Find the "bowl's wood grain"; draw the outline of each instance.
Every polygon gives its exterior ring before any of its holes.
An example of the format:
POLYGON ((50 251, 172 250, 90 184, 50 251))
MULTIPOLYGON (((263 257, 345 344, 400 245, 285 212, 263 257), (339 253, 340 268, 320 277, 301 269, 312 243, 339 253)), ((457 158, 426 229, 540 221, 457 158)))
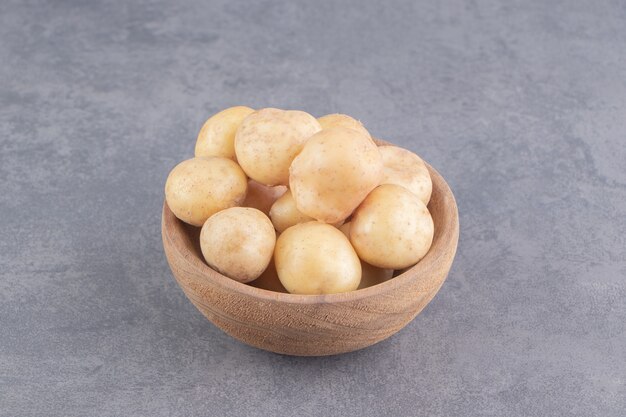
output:
POLYGON ((199 247, 198 239, 199 229, 186 225, 177 219, 165 204, 163 208, 162 231, 164 249, 174 276, 189 299, 210 321, 233 337, 252 346, 283 354, 312 356, 336 354, 357 350, 386 339, 404 327, 430 302, 444 282, 452 263, 456 250, 459 231, 457 207, 452 193, 445 181, 432 167, 428 166, 433 182, 433 192, 429 206, 435 225, 435 234, 431 250, 418 264, 399 276, 377 285, 348 293, 324 295, 298 295, 273 292, 237 282, 218 273, 204 263, 199 247))

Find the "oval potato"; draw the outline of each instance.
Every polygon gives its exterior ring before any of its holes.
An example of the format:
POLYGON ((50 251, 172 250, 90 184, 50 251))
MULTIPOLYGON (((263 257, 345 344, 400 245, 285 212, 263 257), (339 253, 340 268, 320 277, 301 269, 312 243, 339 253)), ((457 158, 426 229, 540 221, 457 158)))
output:
POLYGON ((392 184, 386 184, 378 187, 369 194, 353 215, 350 228, 350 240, 361 260, 380 268, 401 269, 417 263, 428 251, 432 243, 434 232, 434 226, 432 218, 427 208, 422 201, 404 187, 392 184))
POLYGON ((276 239, 276 235, 269 218, 259 210, 253 208, 239 207, 233 207, 217 213, 209 218, 203 226, 200 235, 200 244, 202 253, 207 263, 213 268, 225 275, 240 282, 249 282, 259 277, 266 269, 272 258, 276 239))
POLYGON ((396 184, 404 187, 413 193, 427 206, 430 199, 432 191, 432 181, 428 170, 424 162, 419 156, 414 153, 402 148, 394 146, 380 146, 379 150, 383 159, 384 167, 381 184, 396 184))
POLYGON ((319 222, 314 221, 298 224, 285 230, 277 239, 274 256, 277 272, 282 285, 291 293, 298 294, 326 294, 350 291, 357 289, 361 278, 361 267, 359 259, 347 238, 335 227, 319 222))
POLYGON ((281 233, 288 228, 297 224, 314 220, 313 218, 304 214, 297 209, 296 205, 291 192, 289 190, 275 201, 270 210, 269 216, 276 230, 281 233))
POLYGON ((337 127, 320 131, 309 139, 300 153, 293 161, 290 170, 290 187, 298 209, 303 213, 316 219, 328 223, 336 223, 346 219, 368 194, 373 189, 380 183, 383 167, 383 162, 377 147, 368 137, 352 129, 337 127))
POLYGON ((209 118, 203 125, 198 135, 195 147, 195 157, 201 157, 216 156, 228 158, 236 160, 234 145, 235 132, 246 117, 255 111, 255 110, 245 106, 237 106, 223 110, 209 118))
POLYGON ((288 111, 271 108, 265 108, 257 111, 245 118, 235 135, 235 150, 237 159, 242 168, 249 177, 261 183, 269 186, 280 185, 287 185, 289 180, 289 168, 293 160, 310 137, 322 129, 314 117, 305 112, 299 111, 288 111))
POLYGON ((321 117, 317 119, 322 129, 329 129, 335 127, 344 127, 352 129, 362 133, 371 138, 370 134, 361 122, 347 115, 343 114, 330 114, 321 117))
MULTIPOLYGON (((292 195, 291 191, 287 189, 287 191, 279 198, 275 201, 270 210, 270 218, 277 232, 281 233, 288 228, 297 224, 314 220, 316 220, 298 210, 292 195)), ((343 224, 343 220, 333 224, 333 226, 338 227, 343 224)))
MULTIPOLYGON (((369 264, 361 260, 361 267, 362 271, 361 280, 358 289, 366 288, 381 283, 390 279, 393 277, 394 269, 389 269, 379 268, 369 264)), ((338 228, 349 239, 350 237, 350 232, 351 222, 347 222, 338 228)))
POLYGON ((245 174, 235 162, 229 159, 220 157, 207 157, 189 159, 178 164, 170 173, 166 181, 165 192, 167 204, 176 217, 189 224, 196 226, 202 226, 209 217, 221 210, 241 204, 246 196, 247 186, 247 179, 245 174))

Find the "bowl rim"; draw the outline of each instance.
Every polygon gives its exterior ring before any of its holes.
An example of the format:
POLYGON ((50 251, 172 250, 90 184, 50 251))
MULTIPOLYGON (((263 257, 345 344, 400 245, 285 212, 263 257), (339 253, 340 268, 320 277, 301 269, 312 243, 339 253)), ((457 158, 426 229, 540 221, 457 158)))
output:
MULTIPOLYGON (((434 190, 442 194, 443 207, 448 206, 451 216, 444 216, 441 222, 437 225, 440 229, 438 236, 427 253, 418 263, 402 273, 384 282, 365 288, 347 292, 328 294, 313 295, 282 293, 255 287, 246 283, 241 283, 222 274, 210 267, 186 246, 180 243, 184 241, 181 235, 185 233, 182 221, 175 217, 164 200, 162 215, 162 228, 163 240, 168 239, 171 248, 175 249, 180 258, 185 259, 188 268, 193 270, 196 276, 203 277, 208 283, 222 287, 227 290, 246 296, 268 301, 295 304, 314 304, 343 303, 361 300, 378 294, 390 292, 404 286, 409 282, 425 275, 438 264, 448 248, 453 248, 452 254, 455 253, 458 240, 459 228, 458 210, 454 196, 449 186, 440 174, 431 166, 425 162, 431 176, 434 190)), ((381 140, 376 140, 380 146, 393 145, 381 140)))

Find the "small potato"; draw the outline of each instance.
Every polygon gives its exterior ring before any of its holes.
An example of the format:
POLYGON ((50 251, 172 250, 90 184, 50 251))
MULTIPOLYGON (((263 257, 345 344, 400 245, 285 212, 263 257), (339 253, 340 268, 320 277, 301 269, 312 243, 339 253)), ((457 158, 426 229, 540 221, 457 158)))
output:
POLYGON ((277 240, 274 256, 277 272, 282 285, 291 293, 298 294, 326 294, 350 291, 357 289, 361 278, 361 267, 359 259, 347 238, 335 227, 319 222, 313 221, 296 225, 284 231, 277 240))
MULTIPOLYGON (((375 267, 363 261, 361 261, 362 274, 360 283, 358 289, 366 288, 381 283, 390 279, 393 277, 394 270, 375 267)), ((350 232, 351 222, 347 222, 338 228, 349 240, 350 236, 350 232)))
MULTIPOLYGON (((277 232, 281 233, 288 228, 296 224, 302 223, 314 220, 313 218, 302 213, 297 208, 291 191, 287 190, 282 196, 275 201, 270 210, 270 214, 269 215, 277 232)), ((338 227, 343 224, 343 220, 333 224, 333 226, 338 227)))
POLYGON ((209 217, 221 210, 241 204, 246 196, 247 180, 245 174, 235 162, 229 159, 220 157, 203 157, 190 159, 179 163, 170 173, 165 184, 165 193, 167 204, 176 217, 189 224, 196 226, 202 226, 209 217))
POLYGON ((272 260, 265 271, 255 280, 250 282, 249 284, 255 287, 271 291, 283 293, 287 293, 288 292, 281 283, 278 277, 274 262, 272 260))
POLYGON ((371 138, 370 133, 364 127, 361 122, 347 115, 343 114, 330 114, 321 117, 317 119, 323 130, 324 129, 329 129, 335 127, 344 127, 352 129, 360 132, 371 138))
POLYGON ((254 112, 251 108, 243 106, 236 106, 224 110, 212 116, 204 123, 198 135, 195 148, 195 157, 201 157, 216 156, 228 158, 236 160, 234 145, 235 132, 245 117, 254 112))
POLYGON ((270 187, 259 183, 253 180, 248 180, 248 191, 245 199, 241 206, 246 207, 250 207, 258 209, 268 216, 271 208, 275 201, 283 195, 288 189, 284 186, 280 186, 270 187))
POLYGON ((369 194, 353 215, 350 228, 350 240, 361 260, 380 268, 401 269, 416 263, 427 253, 433 240, 434 226, 432 218, 427 208, 422 201, 404 187, 387 183, 378 187, 369 194))
POLYGON ((269 218, 260 211, 254 208, 234 207, 222 211, 210 217, 203 226, 200 235, 200 244, 202 253, 207 263, 213 268, 225 275, 240 282, 248 282, 254 280, 264 272, 271 260, 276 240, 276 235, 269 218))
POLYGON ((380 184, 394 184, 402 186, 406 188, 413 193, 427 206, 430 199, 432 191, 432 183, 429 172, 424 162, 419 156, 414 153, 402 148, 394 146, 380 146, 379 150, 382 156, 384 165, 383 178, 380 184))
POLYGON ((383 165, 381 156, 376 145, 365 135, 352 129, 341 127, 337 127, 320 131, 308 140, 302 151, 294 160, 290 169, 290 187, 298 209, 305 214, 321 221, 332 224, 346 219, 368 194, 373 189, 379 184, 382 175, 383 165))
POLYGON ((281 233, 288 228, 297 224, 314 220, 313 218, 304 214, 297 209, 291 191, 288 190, 285 194, 274 202, 270 210, 269 216, 276 230, 281 233))
POLYGON ((269 186, 280 185, 287 185, 289 180, 289 168, 294 158, 301 150, 304 144, 312 135, 321 130, 320 125, 314 117, 302 111, 289 111, 267 108, 256 111, 246 118, 236 132, 235 141, 235 149, 238 162, 249 177, 261 183, 269 186))

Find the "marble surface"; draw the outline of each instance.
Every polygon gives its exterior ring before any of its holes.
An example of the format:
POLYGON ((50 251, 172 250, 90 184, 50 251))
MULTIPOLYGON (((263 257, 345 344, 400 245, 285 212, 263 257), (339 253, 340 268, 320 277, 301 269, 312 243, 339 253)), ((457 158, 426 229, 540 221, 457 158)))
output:
POLYGON ((0 8, 0 416, 8 416, 442 416, 625 416, 626 406, 626 8, 621 1, 284 1, 101 1, 1 1, 0 8), (394 337, 365 350, 337 357, 315 358, 282 357, 242 345, 215 328, 194 309, 173 280, 162 251, 159 225, 165 177, 175 163, 192 155, 195 137, 205 118, 223 108, 238 104, 303 109, 317 115, 339 111, 360 118, 374 135, 417 151, 446 177, 457 197, 461 222, 460 247, 449 278, 439 294, 420 316, 394 337))

